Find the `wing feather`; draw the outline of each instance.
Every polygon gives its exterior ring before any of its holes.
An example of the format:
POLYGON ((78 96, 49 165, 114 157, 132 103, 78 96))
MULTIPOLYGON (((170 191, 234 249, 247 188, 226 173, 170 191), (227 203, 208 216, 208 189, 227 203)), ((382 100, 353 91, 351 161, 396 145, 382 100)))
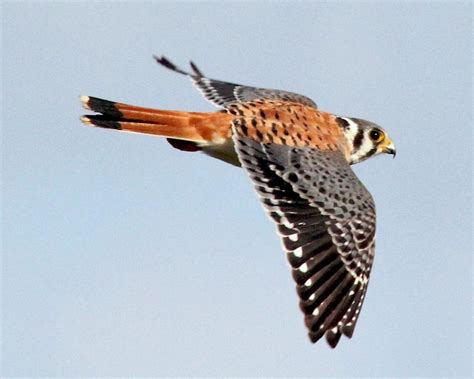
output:
POLYGON ((311 341, 315 342, 325 335, 330 346, 335 347, 342 335, 352 336, 365 295, 374 253, 375 225, 375 208, 372 197, 354 174, 341 152, 333 151, 322 151, 306 147, 294 147, 270 143, 261 143, 234 133, 234 144, 243 168, 248 172, 267 212, 277 225, 292 271, 309 335, 311 341))
POLYGON ((297 103, 315 108, 317 108, 316 103, 312 100, 305 96, 291 92, 281 90, 260 88, 207 78, 191 60, 190 65, 193 72, 189 72, 180 68, 163 56, 159 57, 155 56, 155 60, 163 66, 175 72, 188 76, 206 99, 217 106, 226 107, 231 104, 238 103, 247 102, 259 99, 276 100, 283 100, 297 103))

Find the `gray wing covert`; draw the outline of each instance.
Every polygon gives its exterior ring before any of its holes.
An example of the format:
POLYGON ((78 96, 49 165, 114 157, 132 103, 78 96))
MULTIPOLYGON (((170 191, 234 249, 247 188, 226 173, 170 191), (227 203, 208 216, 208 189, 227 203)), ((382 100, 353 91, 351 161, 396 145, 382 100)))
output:
POLYGON ((324 334, 331 347, 336 347, 342 333, 351 338, 365 296, 374 255, 375 241, 375 207, 371 195, 357 178, 340 152, 324 152, 304 147, 294 147, 272 144, 263 144, 235 135, 234 142, 242 165, 251 178, 262 202, 270 216, 276 223, 285 248, 300 299, 300 307, 303 312, 311 341, 316 343, 324 334))
POLYGON ((171 70, 189 77, 207 100, 215 105, 225 107, 234 103, 246 102, 259 99, 278 100, 284 100, 298 103, 315 108, 317 108, 316 103, 312 100, 305 96, 291 92, 272 89, 267 89, 248 86, 207 78, 192 61, 190 63, 193 73, 183 70, 164 57, 155 57, 156 61, 165 67, 171 70))

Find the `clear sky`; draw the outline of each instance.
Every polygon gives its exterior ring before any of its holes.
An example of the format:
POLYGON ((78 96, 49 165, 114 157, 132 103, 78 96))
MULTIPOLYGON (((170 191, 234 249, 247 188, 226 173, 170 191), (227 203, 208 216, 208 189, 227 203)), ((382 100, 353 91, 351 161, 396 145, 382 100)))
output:
POLYGON ((398 2, 394 3, 326 2, 195 3, 185 2, 102 3, 2 2, 2 28, 2 376, 344 376, 470 376, 472 372, 472 3, 398 2), (378 215, 377 253, 366 300, 352 341, 343 338, 335 351, 324 342, 309 344, 290 272, 272 223, 266 218, 245 172, 204 156, 179 152, 157 138, 119 133, 81 126, 79 95, 91 95, 144 106, 201 111, 214 110, 185 79, 162 68, 152 61, 152 54, 164 54, 183 66, 192 58, 206 74, 219 79, 298 92, 313 98, 324 111, 367 119, 382 125, 396 142, 398 158, 377 157, 354 168, 376 200, 378 215))

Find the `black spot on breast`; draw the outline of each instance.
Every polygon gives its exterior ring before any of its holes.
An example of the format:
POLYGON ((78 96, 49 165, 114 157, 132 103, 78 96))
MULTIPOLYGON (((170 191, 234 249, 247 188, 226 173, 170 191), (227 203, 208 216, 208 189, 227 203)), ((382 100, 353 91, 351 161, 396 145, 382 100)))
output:
POLYGON ((274 135, 278 135, 277 134, 276 124, 274 123, 272 123, 272 127, 271 130, 274 135))
POLYGON ((247 127, 243 122, 240 127, 242 132, 245 135, 243 136, 248 136, 248 129, 247 127))
POLYGON ((288 180, 293 183, 296 183, 298 180, 298 176, 294 173, 292 172, 288 174, 288 180))

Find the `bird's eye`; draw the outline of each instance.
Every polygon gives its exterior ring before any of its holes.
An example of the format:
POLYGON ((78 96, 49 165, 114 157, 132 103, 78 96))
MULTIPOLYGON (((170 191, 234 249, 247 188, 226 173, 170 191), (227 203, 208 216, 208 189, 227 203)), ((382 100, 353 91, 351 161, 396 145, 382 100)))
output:
POLYGON ((375 129, 374 129, 370 131, 369 135, 372 141, 377 142, 379 142, 383 140, 384 138, 384 134, 381 130, 375 129))

